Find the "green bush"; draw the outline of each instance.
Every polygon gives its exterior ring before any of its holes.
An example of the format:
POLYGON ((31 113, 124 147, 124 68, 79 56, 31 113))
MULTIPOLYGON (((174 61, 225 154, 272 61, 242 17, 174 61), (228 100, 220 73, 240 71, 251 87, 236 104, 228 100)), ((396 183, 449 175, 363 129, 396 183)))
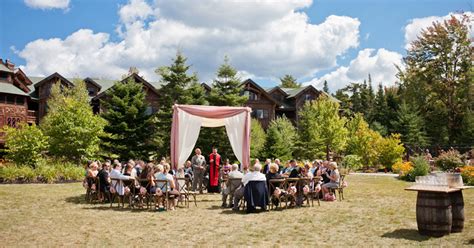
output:
POLYGON ((6 127, 4 130, 5 132, 5 139, 6 153, 6 158, 12 161, 18 165, 25 165, 29 166, 34 167, 41 158, 43 153, 48 147, 46 138, 43 134, 41 130, 35 125, 30 126, 25 124, 17 128, 6 127))
POLYGON ((429 170, 429 164, 427 160, 423 157, 421 156, 416 157, 412 158, 413 169, 408 173, 404 179, 410 181, 415 181, 415 178, 418 176, 424 176, 428 174, 429 170))
POLYGON ((392 170, 392 165, 398 162, 402 161, 403 154, 405 150, 401 142, 399 134, 391 134, 390 136, 385 138, 381 138, 378 144, 377 148, 379 155, 378 159, 380 164, 384 166, 390 171, 392 170))
POLYGON ((460 153, 456 150, 451 150, 442 153, 436 158, 435 162, 436 166, 445 171, 453 170, 458 167, 463 165, 463 162, 462 162, 460 153))
POLYGON ((342 163, 342 167, 347 168, 352 171, 355 171, 363 167, 362 160, 362 159, 360 156, 356 155, 346 155, 343 159, 342 163))
POLYGON ((43 182, 47 183, 60 182, 64 180, 81 180, 84 176, 84 169, 81 167, 69 162, 64 162, 56 160, 46 159, 40 159, 37 165, 34 169, 28 166, 18 166, 11 164, 6 166, 0 167, 0 177, 3 181, 8 182, 43 182))

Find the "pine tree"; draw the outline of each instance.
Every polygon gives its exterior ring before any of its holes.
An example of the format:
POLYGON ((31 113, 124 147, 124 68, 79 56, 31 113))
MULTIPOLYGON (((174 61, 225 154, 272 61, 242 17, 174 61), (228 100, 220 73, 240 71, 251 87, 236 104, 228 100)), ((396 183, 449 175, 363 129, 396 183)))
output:
POLYGON ((340 109, 343 110, 343 114, 346 118, 347 117, 352 115, 351 107, 351 103, 349 95, 346 93, 344 89, 338 89, 334 95, 333 93, 333 97, 334 97, 340 101, 340 109))
POLYGON ((387 115, 388 109, 383 87, 382 84, 379 84, 377 92, 375 98, 375 100, 370 120, 372 124, 373 123, 376 122, 385 127, 389 121, 389 119, 387 119, 387 115))
POLYGON ((42 121, 40 126, 44 134, 48 137, 49 149, 49 153, 56 157, 61 157, 78 162, 85 159, 91 159, 95 158, 99 151, 99 147, 100 137, 103 133, 105 122, 101 117, 93 114, 85 84, 83 81, 74 81, 75 87, 70 88, 61 86, 60 83, 56 83, 52 88, 50 97, 48 101, 48 112, 42 121))
POLYGON ((219 68, 217 72, 217 77, 214 81, 213 87, 209 96, 209 104, 216 106, 241 106, 247 101, 247 97, 240 95, 243 89, 240 78, 237 75, 237 70, 230 65, 228 57, 225 57, 224 62, 219 68))
POLYGON ((278 157, 281 161, 285 161, 293 158, 293 152, 295 148, 295 143, 298 139, 297 133, 295 128, 289 119, 284 116, 282 117, 278 117, 274 120, 271 121, 270 125, 267 130, 267 141, 265 146, 266 148, 266 153, 267 157, 276 159, 278 157))
POLYGON ((104 107, 105 111, 101 115, 108 123, 104 129, 107 134, 103 139, 103 149, 109 153, 117 156, 121 159, 139 159, 148 160, 156 148, 156 144, 154 144, 155 127, 153 123, 153 116, 147 113, 147 105, 142 84, 136 83, 131 76, 126 82, 117 82, 107 93, 107 97, 101 103, 104 107))
POLYGON ((323 86, 323 90, 324 92, 329 93, 329 90, 327 81, 325 79, 323 86))
POLYGON ((301 84, 299 83, 297 83, 296 78, 295 79, 292 75, 286 74, 284 77, 280 78, 281 83, 280 87, 285 88, 300 88, 301 86, 301 84))
POLYGON ((402 103, 398 112, 397 113, 397 119, 391 122, 394 127, 396 131, 401 134, 401 138, 404 143, 412 148, 417 147, 425 147, 428 143, 426 132, 424 130, 424 125, 423 120, 419 112, 413 109, 406 103, 402 103))
POLYGON ((159 91, 160 92, 159 105, 159 110, 154 121, 158 128, 158 133, 157 142, 159 142, 158 150, 162 156, 168 155, 170 151, 170 139, 172 115, 172 108, 174 104, 197 104, 206 103, 204 92, 198 82, 197 74, 188 75, 188 71, 191 66, 186 65, 187 58, 185 57, 178 51, 171 65, 158 68, 155 72, 161 77, 162 86, 159 91))

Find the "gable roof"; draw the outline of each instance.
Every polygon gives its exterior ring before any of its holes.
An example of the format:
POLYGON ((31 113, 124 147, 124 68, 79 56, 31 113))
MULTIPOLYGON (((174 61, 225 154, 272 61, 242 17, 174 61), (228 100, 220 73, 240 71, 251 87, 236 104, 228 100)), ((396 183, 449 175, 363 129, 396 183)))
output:
POLYGON ((268 94, 266 90, 265 90, 251 79, 249 77, 248 79, 241 83, 241 86, 248 83, 251 84, 255 87, 260 91, 261 91, 263 95, 267 97, 267 98, 278 106, 281 105, 278 101, 275 100, 272 96, 268 94))
POLYGON ((274 87, 265 89, 267 90, 267 93, 271 94, 276 91, 278 91, 284 95, 286 98, 288 95, 288 93, 283 90, 278 86, 276 86, 274 87))
POLYGON ((45 78, 44 78, 38 82, 34 84, 35 88, 41 87, 40 86, 43 84, 56 77, 60 79, 71 86, 75 86, 74 85, 72 82, 61 75, 58 73, 56 72, 47 77, 45 78))

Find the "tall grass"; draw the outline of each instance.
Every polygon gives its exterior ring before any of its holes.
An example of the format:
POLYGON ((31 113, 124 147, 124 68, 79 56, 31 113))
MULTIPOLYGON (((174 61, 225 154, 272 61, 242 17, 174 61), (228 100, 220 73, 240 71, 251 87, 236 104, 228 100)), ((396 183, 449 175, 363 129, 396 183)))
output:
POLYGON ((7 164, 6 166, 0 167, 0 178, 4 182, 10 183, 19 182, 40 182, 51 183, 59 181, 76 181, 81 180, 84 176, 84 170, 82 167, 72 163, 71 162, 47 159, 49 160, 43 159, 38 163, 34 169, 28 166, 17 166, 13 164, 7 164))

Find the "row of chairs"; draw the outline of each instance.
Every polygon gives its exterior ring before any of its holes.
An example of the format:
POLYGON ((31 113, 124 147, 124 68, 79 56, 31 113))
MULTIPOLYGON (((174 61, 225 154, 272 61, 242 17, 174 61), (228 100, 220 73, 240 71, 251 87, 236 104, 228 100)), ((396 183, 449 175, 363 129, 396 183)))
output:
MULTIPOLYGON (((129 208, 143 208, 146 206, 147 209, 151 208, 152 204, 157 205, 156 199, 157 199, 156 195, 149 192, 145 189, 150 188, 151 181, 144 179, 139 179, 138 182, 134 179, 125 180, 112 178, 109 189, 108 191, 101 191, 100 182, 97 177, 87 177, 86 180, 88 184, 85 197, 87 202, 94 203, 98 202, 102 199, 108 199, 110 203, 110 208, 118 199, 118 206, 125 207, 125 202, 128 202, 129 208), (122 192, 121 187, 128 188, 127 192, 122 192)), ((184 205, 189 208, 190 203, 193 199, 195 206, 197 206, 196 193, 189 190, 191 187, 191 180, 188 178, 176 178, 175 185, 179 193, 179 198, 184 205)), ((176 197, 169 194, 170 185, 167 180, 154 180, 156 187, 163 192, 164 206, 168 206, 168 201, 172 200, 176 197)))

